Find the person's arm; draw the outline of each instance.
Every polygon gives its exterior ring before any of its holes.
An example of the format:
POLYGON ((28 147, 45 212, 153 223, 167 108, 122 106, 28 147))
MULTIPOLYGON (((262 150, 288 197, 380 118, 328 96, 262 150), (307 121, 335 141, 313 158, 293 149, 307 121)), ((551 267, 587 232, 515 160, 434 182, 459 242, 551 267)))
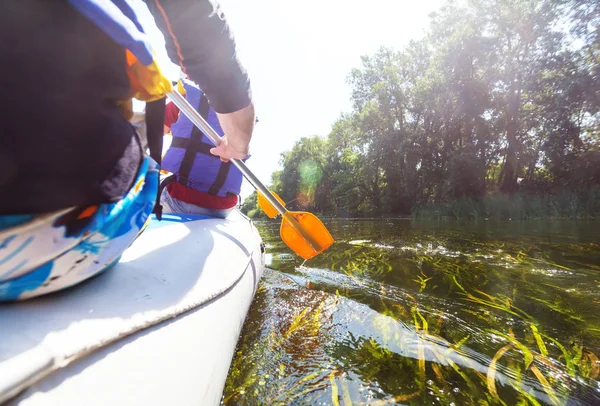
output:
POLYGON ((177 61, 189 78, 198 84, 207 97, 212 107, 216 111, 225 134, 222 145, 211 151, 225 160, 232 158, 242 158, 246 156, 252 134, 255 119, 249 77, 237 57, 235 41, 219 5, 214 0, 146 0, 159 28, 164 34, 169 55, 172 60, 177 61))

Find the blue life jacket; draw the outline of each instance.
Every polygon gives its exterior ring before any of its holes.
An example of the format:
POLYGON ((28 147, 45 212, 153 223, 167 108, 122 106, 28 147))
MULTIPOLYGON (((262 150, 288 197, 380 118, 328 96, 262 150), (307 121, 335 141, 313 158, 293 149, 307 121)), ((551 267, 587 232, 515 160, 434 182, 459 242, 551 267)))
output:
MULTIPOLYGON (((211 154, 209 150, 215 146, 210 139, 199 130, 184 114, 180 114, 177 122, 172 125, 171 130, 173 140, 162 162, 162 168, 176 175, 179 183, 196 190, 218 196, 224 197, 229 194, 239 195, 242 181, 242 174, 231 162, 223 163, 218 157, 211 154)), ((183 81, 186 92, 186 97, 190 104, 194 106, 219 135, 223 136, 223 131, 219 123, 216 112, 211 108, 206 97, 200 89, 191 81, 183 81)))

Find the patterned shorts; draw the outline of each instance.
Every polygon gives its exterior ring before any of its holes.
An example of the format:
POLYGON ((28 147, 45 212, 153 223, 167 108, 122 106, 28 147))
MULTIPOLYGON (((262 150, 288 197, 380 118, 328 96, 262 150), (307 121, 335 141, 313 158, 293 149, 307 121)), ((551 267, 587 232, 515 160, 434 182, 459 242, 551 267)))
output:
POLYGON ((159 167, 150 157, 145 157, 136 177, 134 185, 123 199, 115 203, 61 210, 56 212, 37 216, 30 215, 0 216, 0 301, 10 301, 30 298, 52 292, 72 286, 100 273, 116 263, 125 249, 132 243, 148 221, 156 199, 159 180, 159 167))

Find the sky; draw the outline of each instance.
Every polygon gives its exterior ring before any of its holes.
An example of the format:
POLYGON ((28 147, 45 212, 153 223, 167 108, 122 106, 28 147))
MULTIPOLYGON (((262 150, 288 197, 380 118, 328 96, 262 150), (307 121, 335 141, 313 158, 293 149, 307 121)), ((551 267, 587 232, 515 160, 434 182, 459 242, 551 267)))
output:
MULTIPOLYGON (((347 79, 351 69, 360 67, 362 55, 372 55, 382 46, 402 49, 410 40, 421 38, 429 24, 428 15, 440 7, 442 0, 226 0, 220 0, 221 5, 236 39, 239 57, 249 73, 253 91, 253 97, 259 122, 256 126, 250 149, 251 157, 246 164, 264 184, 269 185, 272 173, 280 168, 280 156, 282 152, 290 150, 299 138, 316 135, 326 137, 337 118, 343 113, 351 111, 350 90, 347 79)), ((241 193, 242 198, 247 197, 254 189, 245 181, 241 193)), ((163 41, 159 33, 153 32, 156 41, 163 41)))

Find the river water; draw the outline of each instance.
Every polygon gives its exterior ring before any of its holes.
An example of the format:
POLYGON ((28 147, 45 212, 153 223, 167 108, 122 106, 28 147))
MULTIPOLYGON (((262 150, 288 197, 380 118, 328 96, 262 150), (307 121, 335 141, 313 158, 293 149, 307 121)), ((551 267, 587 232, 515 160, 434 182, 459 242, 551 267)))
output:
POLYGON ((427 222, 398 219, 324 221, 337 241, 328 251, 305 263, 291 252, 278 238, 279 222, 263 221, 256 224, 267 245, 267 267, 241 335, 225 389, 223 403, 230 405, 282 404, 371 405, 405 404, 416 405, 600 405, 600 222, 544 221, 492 223, 427 222))

